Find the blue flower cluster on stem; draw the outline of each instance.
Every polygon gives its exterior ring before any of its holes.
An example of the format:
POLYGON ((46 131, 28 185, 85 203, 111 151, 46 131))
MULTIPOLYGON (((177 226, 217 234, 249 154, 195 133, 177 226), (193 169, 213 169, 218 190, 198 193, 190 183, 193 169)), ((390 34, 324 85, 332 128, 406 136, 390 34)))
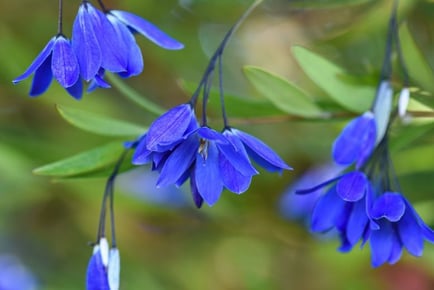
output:
POLYGON ((256 137, 230 126, 225 112, 222 78, 222 57, 224 49, 230 37, 241 22, 253 9, 260 2, 258 1, 248 9, 240 19, 228 32, 212 57, 196 91, 188 103, 178 105, 161 116, 152 123, 147 133, 134 144, 135 150, 132 163, 136 165, 151 163, 153 169, 160 173, 157 183, 157 187, 172 185, 180 186, 189 180, 194 202, 198 208, 205 202, 211 206, 216 203, 225 188, 237 194, 241 194, 249 188, 252 177, 259 173, 252 164, 252 160, 260 166, 271 172, 280 172, 291 169, 271 148, 256 137), (220 132, 208 127, 207 110, 207 104, 215 68, 218 68, 220 97, 224 127, 220 132), (200 96, 202 96, 202 117, 200 121, 196 118, 195 109, 200 96))
POLYGON ((124 11, 107 9, 101 0, 98 1, 103 11, 97 9, 87 0, 81 1, 76 18, 73 24, 72 39, 68 39, 63 33, 62 20, 62 13, 63 1, 59 0, 59 19, 58 32, 49 42, 24 73, 12 81, 16 84, 33 75, 33 80, 29 94, 34 97, 44 93, 50 85, 53 78, 75 99, 81 99, 83 92, 83 82, 89 82, 88 92, 100 87, 107 88, 111 86, 103 79, 106 72, 115 73, 125 78, 138 75, 143 71, 143 59, 141 51, 134 37, 134 33, 141 34, 162 48, 172 50, 183 49, 183 44, 170 37, 153 24, 134 14, 124 11))
MULTIPOLYGON (((370 244, 372 265, 377 267, 385 263, 394 264, 399 260, 405 248, 413 257, 422 255, 425 240, 434 244, 434 231, 423 221, 407 198, 404 197, 394 170, 389 151, 389 131, 399 108, 393 111, 393 92, 390 84, 392 44, 395 40, 403 71, 407 74, 400 49, 396 17, 396 1, 390 22, 385 60, 383 67, 381 80, 371 109, 353 120, 345 127, 333 144, 332 155, 335 162, 340 165, 347 166, 346 172, 313 188, 305 190, 298 190, 299 194, 310 193, 329 185, 328 190, 318 201, 313 209, 311 223, 311 231, 320 233, 335 229, 339 234, 341 242, 340 251, 347 252, 360 242, 362 246, 366 243, 370 244)), ((404 77, 404 86, 408 87, 408 77, 404 77)))

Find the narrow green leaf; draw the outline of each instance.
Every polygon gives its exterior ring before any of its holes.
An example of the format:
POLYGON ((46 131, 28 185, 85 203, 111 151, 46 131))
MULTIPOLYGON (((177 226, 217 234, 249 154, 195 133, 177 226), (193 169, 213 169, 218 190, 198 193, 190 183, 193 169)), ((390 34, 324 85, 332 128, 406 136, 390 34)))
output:
POLYGON ((60 177, 67 177, 82 174, 103 168, 111 164, 115 163, 125 149, 123 147, 122 142, 113 142, 100 147, 95 148, 91 150, 80 153, 71 157, 54 162, 35 169, 33 172, 38 175, 42 175, 60 177))
MULTIPOLYGON (((267 100, 263 99, 256 99, 228 94, 225 93, 225 104, 227 112, 229 117, 239 117, 243 118, 263 116, 273 116, 281 114, 281 110, 278 109, 272 104, 267 100)), ((216 112, 220 112, 221 108, 220 100, 219 91, 215 89, 211 89, 210 94, 208 108, 210 108, 216 112)), ((182 80, 183 81, 179 81, 181 88, 189 94, 193 94, 197 86, 197 83, 190 82, 182 80)))
POLYGON ((293 115, 305 117, 317 117, 324 116, 324 112, 307 96, 307 94, 300 89, 283 78, 261 68, 252 66, 244 66, 244 72, 247 78, 255 88, 278 108, 284 112, 293 115))
POLYGON ((350 84, 343 80, 343 76, 348 74, 343 69, 323 57, 316 54, 302 47, 294 46, 292 51, 299 64, 309 78, 322 89, 335 101, 343 107, 351 111, 359 113, 366 111, 370 106, 375 95, 376 87, 361 85, 359 86, 350 84))
POLYGON ((59 105, 56 106, 56 107, 61 116, 68 122, 73 125, 83 130, 91 132, 97 134, 107 136, 119 136, 124 137, 138 136, 146 132, 147 128, 143 127, 123 121, 109 118, 89 112, 77 109, 59 105))
POLYGON ((148 99, 127 85, 121 80, 117 77, 108 73, 107 77, 111 84, 122 94, 129 99, 142 107, 149 112, 154 114, 158 116, 164 113, 166 110, 158 105, 152 102, 148 99))
MULTIPOLYGON (((410 77, 416 82, 421 85, 424 89, 434 93, 434 73, 432 69, 427 62, 421 51, 415 42, 409 30, 407 25, 403 24, 399 30, 400 40, 405 62, 406 62, 410 77)), ((431 96, 419 96, 418 100, 430 106, 430 107, 434 107, 434 98, 431 94, 431 96)))

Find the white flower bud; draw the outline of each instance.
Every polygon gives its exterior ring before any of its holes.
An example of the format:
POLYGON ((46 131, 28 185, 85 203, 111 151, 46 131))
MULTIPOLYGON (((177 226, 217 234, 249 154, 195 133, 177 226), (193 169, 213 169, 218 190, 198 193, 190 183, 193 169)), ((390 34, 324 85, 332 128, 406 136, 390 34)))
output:
POLYGON ((120 259, 119 250, 116 248, 111 248, 110 251, 108 269, 108 279, 110 290, 117 290, 119 289, 120 279, 120 259))

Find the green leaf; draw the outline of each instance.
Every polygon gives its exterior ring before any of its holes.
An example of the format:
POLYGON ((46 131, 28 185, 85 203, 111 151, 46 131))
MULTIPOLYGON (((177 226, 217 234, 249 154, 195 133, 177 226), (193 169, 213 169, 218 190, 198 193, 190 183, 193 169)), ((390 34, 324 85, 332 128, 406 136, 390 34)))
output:
POLYGON ((133 137, 141 135, 146 132, 147 128, 143 127, 123 121, 113 119, 109 118, 89 112, 77 109, 59 105, 56 106, 56 107, 61 116, 68 122, 74 126, 86 131, 101 135, 108 136, 133 137))
POLYGON ((332 99, 343 107, 351 111, 359 113, 366 111, 372 102, 376 91, 375 87, 360 85, 354 85, 342 80, 347 73, 341 68, 323 57, 316 54, 302 47, 294 46, 292 51, 299 64, 309 78, 329 95, 332 99))
MULTIPOLYGON (((228 94, 225 93, 225 104, 227 112, 229 117, 242 117, 249 118, 247 117, 270 116, 281 115, 281 110, 278 109, 268 101, 263 99, 256 99, 228 94)), ((220 112, 221 110, 219 91, 215 89, 211 89, 210 92, 209 102, 208 106, 215 112, 220 112)), ((197 86, 197 83, 189 82, 183 80, 179 82, 182 89, 189 94, 193 94, 197 86)))
MULTIPOLYGON (((402 25, 399 32, 401 45, 404 57, 404 60, 407 65, 407 67, 410 77, 416 82, 421 85, 424 89, 434 93, 434 73, 432 69, 427 62, 421 51, 415 42, 409 30, 407 25, 402 25)), ((430 107, 434 107, 434 98, 432 94, 429 96, 423 96, 419 95, 417 99, 422 102, 430 106, 430 107)))
POLYGON ((261 68, 252 66, 244 66, 244 72, 247 78, 250 82, 257 90, 274 104, 278 108, 284 112, 293 115, 305 117, 319 117, 324 116, 324 112, 307 96, 307 94, 300 89, 283 78, 261 68))
POLYGON ((42 175, 60 177, 67 177, 82 174, 100 169, 101 169, 116 162, 124 150, 125 150, 121 142, 113 142, 100 147, 95 148, 91 150, 80 153, 71 157, 54 162, 35 169, 33 172, 38 175, 42 175))
POLYGON ((125 84, 122 80, 115 76, 107 73, 107 78, 119 92, 129 99, 148 111, 149 112, 154 114, 158 116, 164 113, 166 110, 158 105, 152 102, 133 89, 129 86, 125 84))

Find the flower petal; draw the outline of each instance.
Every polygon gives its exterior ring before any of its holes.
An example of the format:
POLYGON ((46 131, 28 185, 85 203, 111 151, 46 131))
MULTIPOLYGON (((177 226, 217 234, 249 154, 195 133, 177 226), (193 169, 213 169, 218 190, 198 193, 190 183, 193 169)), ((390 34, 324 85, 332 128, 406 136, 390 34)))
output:
POLYGON ((209 142, 206 155, 201 153, 197 153, 196 159, 195 170, 195 180, 198 192, 201 195, 205 202, 211 206, 215 204, 219 198, 223 189, 223 185, 221 179, 218 161, 218 151, 216 146, 213 142, 209 142))
POLYGON ((165 151, 174 147, 180 140, 184 138, 184 134, 189 126, 193 118, 194 120, 194 112, 189 104, 183 104, 173 108, 156 119, 151 125, 145 138, 146 142, 146 149, 153 151, 165 151))
POLYGON ((79 75, 79 69, 78 62, 69 40, 60 35, 56 40, 53 49, 52 56, 52 60, 51 67, 54 78, 65 88, 71 87, 78 81, 79 75))
POLYGON ((201 126, 197 131, 197 132, 202 138, 213 141, 219 143, 224 144, 228 144, 229 142, 222 134, 208 127, 201 126))
POLYGON ((80 6, 77 15, 73 24, 72 43, 72 47, 77 57, 81 75, 84 80, 89 81, 97 74, 102 64, 102 55, 98 40, 94 30, 94 25, 93 23, 94 19, 92 15, 90 15, 88 10, 91 5, 87 2, 83 2, 80 6))
POLYGON ((372 218, 377 219, 385 218, 392 222, 396 222, 400 220, 403 216, 406 210, 406 206, 404 201, 401 195, 396 193, 386 192, 378 198, 375 201, 373 205, 370 213, 372 218))
POLYGON ((197 208, 201 208, 203 203, 203 199, 198 190, 196 184, 195 176, 194 172, 192 173, 190 177, 190 184, 193 200, 197 208))
POLYGON ((36 69, 29 94, 31 97, 37 96, 43 93, 47 90, 51 83, 53 78, 51 68, 51 55, 49 55, 49 57, 45 59, 45 61, 36 69))
POLYGON ((354 203, 346 228, 346 236, 350 244, 355 245, 362 238, 367 226, 368 226, 369 220, 366 213, 365 204, 365 200, 361 200, 354 203))
POLYGON ((335 162, 342 165, 349 165, 354 162, 363 163, 367 156, 369 156, 373 149, 375 144, 376 134, 376 128, 374 116, 371 112, 367 112, 351 121, 342 131, 333 144, 332 155, 335 162))
POLYGON ((78 100, 79 100, 82 98, 83 92, 83 83, 81 79, 78 79, 76 83, 73 86, 66 88, 66 91, 73 97, 78 100))
POLYGON ((250 157, 256 161, 261 166, 270 171, 282 171, 282 169, 291 170, 292 168, 287 165, 270 147, 260 140, 246 133, 236 129, 231 129, 232 132, 237 135, 244 144, 250 157))
POLYGON ((111 13, 124 23, 156 44, 163 48, 173 50, 183 49, 184 45, 183 44, 172 38, 162 31, 156 26, 153 24, 134 14, 128 12, 117 10, 111 10, 110 13, 111 13))
POLYGON ((370 240, 371 254, 371 262, 373 267, 377 267, 383 264, 389 260, 393 251, 394 247, 394 242, 395 240, 393 236, 395 234, 391 223, 385 220, 380 222, 380 230, 375 230, 371 232, 370 240))
POLYGON ((146 144, 145 139, 143 136, 138 143, 137 147, 136 148, 132 157, 132 164, 137 165, 141 165, 149 163, 152 159, 151 158, 152 151, 147 150, 146 148, 146 144))
POLYGON ((27 78, 41 66, 51 54, 56 38, 57 37, 54 37, 50 39, 50 40, 44 48, 34 60, 24 73, 13 80, 14 85, 15 84, 27 78))
POLYGON ((162 167, 161 172, 159 178, 157 182, 157 187, 168 186, 166 185, 174 184, 182 177, 184 173, 190 166, 194 160, 199 147, 198 136, 192 135, 183 142, 177 146, 167 159, 162 167))
POLYGON ((230 191, 235 193, 240 194, 246 191, 249 187, 252 179, 252 175, 245 175, 240 173, 227 158, 223 154, 219 154, 219 168, 223 185, 230 191))
POLYGON ((110 290, 117 290, 119 289, 120 279, 120 259, 119 250, 116 248, 111 248, 110 251, 108 269, 108 281, 110 288, 110 290))
POLYGON ((407 208, 404 214, 397 224, 400 239, 401 239, 402 243, 405 247, 409 253, 415 256, 421 256, 423 252, 424 244, 424 237, 420 226, 418 222, 416 217, 413 215, 412 211, 407 208))
POLYGON ((336 186, 336 190, 339 196, 345 201, 354 202, 362 199, 365 194, 366 188, 368 181, 366 175, 363 173, 358 171, 354 171, 346 174, 338 181, 336 186))
POLYGON ((337 222, 337 218, 341 215, 343 211, 345 206, 345 202, 336 194, 336 188, 332 187, 324 196, 320 198, 314 208, 312 215, 311 226, 311 230, 314 232, 324 232, 329 230, 336 226, 337 222))
POLYGON ((86 287, 87 290, 110 290, 107 277, 107 273, 102 261, 98 245, 96 248, 89 262, 87 270, 86 287))

